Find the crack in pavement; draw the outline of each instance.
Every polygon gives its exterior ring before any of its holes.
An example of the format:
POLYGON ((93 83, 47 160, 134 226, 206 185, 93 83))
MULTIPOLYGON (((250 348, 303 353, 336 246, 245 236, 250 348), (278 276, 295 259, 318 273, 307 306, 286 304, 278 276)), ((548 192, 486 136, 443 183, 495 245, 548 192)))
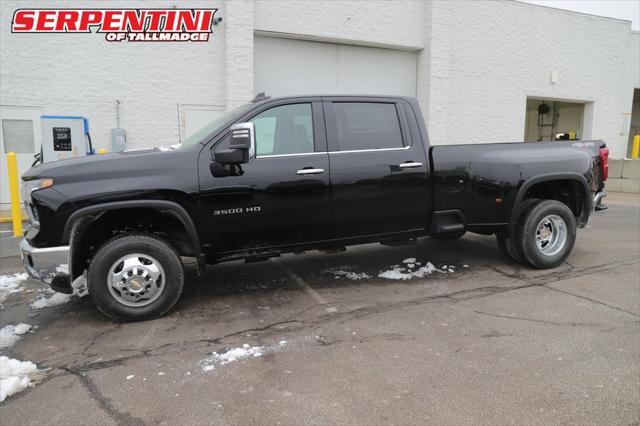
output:
POLYGON ((144 426, 145 424, 143 420, 128 413, 123 413, 116 409, 112 401, 103 395, 94 381, 84 374, 70 369, 62 368, 67 372, 79 378, 80 382, 90 395, 98 404, 101 409, 119 425, 126 426, 144 426))
MULTIPOLYGON (((80 373, 119 366, 130 360, 167 354, 179 351, 209 347, 212 345, 222 345, 223 340, 229 338, 248 333, 258 333, 268 331, 273 328, 280 326, 286 326, 292 324, 303 324, 303 321, 293 320, 273 322, 263 327, 257 327, 241 330, 218 337, 183 341, 177 342, 170 342, 154 347, 143 349, 120 349, 120 351, 134 351, 136 353, 102 361, 86 362, 80 362, 74 365, 68 366, 68 362, 58 366, 50 366, 56 368, 75 373, 80 373)), ((46 365, 46 361, 39 362, 46 365)), ((83 354, 75 354, 76 356, 83 354)), ((282 330, 277 331, 282 333, 282 330)))
POLYGON ((371 342, 379 342, 381 341, 386 342, 409 341, 417 340, 417 338, 409 337, 399 333, 381 333, 368 336, 350 339, 341 339, 331 340, 324 336, 318 336, 313 340, 321 346, 328 346, 344 344, 352 344, 357 343, 361 344, 371 342))
MULTIPOLYGON (((137 351, 132 354, 97 362, 85 362, 88 360, 76 360, 77 364, 69 366, 68 362, 59 367, 51 366, 80 377, 89 389, 98 390, 93 383, 82 374, 91 371, 124 365, 128 361, 148 357, 152 357, 187 350, 206 348, 216 345, 222 345, 225 339, 249 333, 262 333, 264 339, 273 335, 294 332, 315 327, 328 322, 342 322, 429 303, 438 303, 464 301, 532 287, 541 287, 569 294, 638 317, 638 315, 594 299, 591 299, 546 286, 546 284, 558 282, 561 276, 563 280, 585 275, 590 273, 605 271, 615 267, 635 264, 640 262, 637 258, 623 260, 581 269, 573 268, 568 271, 556 272, 528 279, 491 268, 501 274, 525 283, 521 285, 503 287, 493 286, 475 288, 456 291, 449 293, 422 297, 414 299, 391 302, 323 315, 314 318, 302 319, 293 319, 291 314, 286 320, 271 323, 263 327, 254 327, 233 332, 218 337, 167 343, 146 349, 122 349, 122 351, 137 351), (281 327, 276 332, 275 327, 281 327)), ((552 325, 577 326, 595 326, 598 324, 554 322, 521 317, 504 316, 487 312, 473 311, 480 314, 552 325)), ((96 340, 111 331, 117 330, 117 327, 105 331, 96 336, 90 344, 80 353, 71 354, 71 356, 87 356, 86 352, 94 345, 96 340)), ((303 313, 309 312, 309 307, 298 312, 303 313)), ((100 400, 108 409, 113 407, 100 400)), ((46 365, 46 360, 40 362, 46 365)))
POLYGON ((116 331, 121 328, 122 324, 123 323, 119 323, 114 326, 114 327, 106 329, 99 333, 93 336, 92 340, 91 341, 81 352, 82 355, 89 356, 95 356, 98 354, 87 354, 87 351, 95 345, 98 339, 114 331, 116 331))
POLYGON ((518 320, 539 323, 547 325, 560 326, 583 327, 598 327, 603 325, 599 323, 577 322, 559 322, 542 320, 530 318, 516 316, 504 315, 488 312, 473 310, 474 313, 500 318, 518 320))
POLYGON ((609 304, 596 299, 591 298, 577 294, 544 285, 545 288, 554 291, 592 302, 592 303, 599 304, 618 311, 629 314, 636 317, 640 318, 640 314, 635 313, 609 304))
MULTIPOLYGON (((636 317, 640 317, 640 315, 631 311, 626 310, 599 300, 580 295, 553 287, 549 287, 548 284, 557 283, 570 279, 579 277, 593 273, 603 272, 621 266, 628 266, 640 263, 640 259, 633 257, 605 264, 584 268, 577 268, 569 264, 570 268, 565 271, 561 271, 530 278, 530 279, 520 274, 512 274, 491 266, 487 265, 492 270, 506 277, 528 283, 528 285, 519 287, 520 288, 533 287, 535 286, 558 292, 585 300, 607 307, 611 309, 631 315, 636 317)), ((509 289, 519 289, 516 286, 509 289)))

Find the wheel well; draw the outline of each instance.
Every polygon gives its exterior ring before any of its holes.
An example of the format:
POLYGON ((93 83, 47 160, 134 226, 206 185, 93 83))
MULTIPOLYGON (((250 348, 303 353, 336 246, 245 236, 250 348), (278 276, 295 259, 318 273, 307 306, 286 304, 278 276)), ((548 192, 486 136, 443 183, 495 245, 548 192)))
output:
POLYGON ((82 217, 75 222, 73 226, 70 239, 71 253, 71 280, 83 273, 94 253, 108 240, 118 235, 133 233, 143 233, 163 239, 170 243, 180 255, 193 256, 196 251, 185 225, 179 217, 170 210, 165 210, 154 208, 127 208, 90 214, 82 217))
POLYGON ((579 224, 588 217, 586 194, 582 184, 576 180, 553 180, 536 183, 527 189, 521 201, 521 205, 526 199, 548 199, 562 202, 570 208, 579 224))

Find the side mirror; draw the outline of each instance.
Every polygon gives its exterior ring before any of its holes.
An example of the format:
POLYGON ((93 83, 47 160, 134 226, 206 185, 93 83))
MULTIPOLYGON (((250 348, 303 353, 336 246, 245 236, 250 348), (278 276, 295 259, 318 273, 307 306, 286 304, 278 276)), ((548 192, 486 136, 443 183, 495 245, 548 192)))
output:
POLYGON ((229 150, 223 150, 215 152, 215 161, 222 164, 244 164, 252 161, 255 157, 255 131, 254 124, 250 122, 234 124, 231 128, 229 150))

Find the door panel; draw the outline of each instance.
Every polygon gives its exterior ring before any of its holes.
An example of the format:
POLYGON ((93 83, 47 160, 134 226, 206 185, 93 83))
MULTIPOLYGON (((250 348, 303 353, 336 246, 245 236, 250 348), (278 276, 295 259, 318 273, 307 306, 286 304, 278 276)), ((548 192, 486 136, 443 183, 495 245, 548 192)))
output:
MULTIPOLYGON (((327 151, 321 103, 299 102, 293 105, 280 105, 268 108, 247 121, 253 121, 256 131, 257 158, 250 163, 242 165, 243 174, 239 176, 213 177, 209 168, 211 161, 211 148, 207 147, 201 153, 199 162, 202 212, 214 250, 219 253, 260 249, 324 239, 330 225, 329 162, 327 151)), ((225 134, 215 146, 213 156, 216 149, 223 149, 227 141, 225 134)))
POLYGON ((254 39, 254 93, 264 92, 271 96, 284 96, 314 93, 349 94, 376 94, 396 96, 416 96, 418 53, 391 49, 310 41, 271 37, 257 36, 254 39))
POLYGON ((356 100, 351 107, 348 100, 342 99, 335 102, 325 102, 324 107, 327 118, 327 135, 330 153, 333 227, 338 237, 351 237, 425 229, 428 221, 429 197, 429 178, 427 156, 421 141, 413 142, 409 130, 409 123, 402 107, 385 99, 372 99, 369 105, 355 105, 364 101, 356 100), (375 107, 375 102, 386 106, 375 107))

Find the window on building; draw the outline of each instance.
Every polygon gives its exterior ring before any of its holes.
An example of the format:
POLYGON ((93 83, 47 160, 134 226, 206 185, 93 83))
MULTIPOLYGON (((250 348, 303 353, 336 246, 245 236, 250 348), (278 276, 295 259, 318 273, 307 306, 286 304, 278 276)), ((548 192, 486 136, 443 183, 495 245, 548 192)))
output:
POLYGON ((27 154, 34 153, 34 145, 33 122, 32 120, 9 119, 2 119, 2 133, 4 144, 4 149, 5 153, 13 152, 17 154, 27 154))
POLYGON ((258 156, 309 153, 314 152, 314 143, 312 113, 312 108, 310 103, 278 106, 267 110, 257 115, 251 120, 255 127, 256 151, 258 156))
POLYGON ((333 104, 337 127, 337 142, 341 151, 378 149, 399 148, 403 147, 403 143, 398 114, 394 103, 359 103, 337 102, 333 104))

